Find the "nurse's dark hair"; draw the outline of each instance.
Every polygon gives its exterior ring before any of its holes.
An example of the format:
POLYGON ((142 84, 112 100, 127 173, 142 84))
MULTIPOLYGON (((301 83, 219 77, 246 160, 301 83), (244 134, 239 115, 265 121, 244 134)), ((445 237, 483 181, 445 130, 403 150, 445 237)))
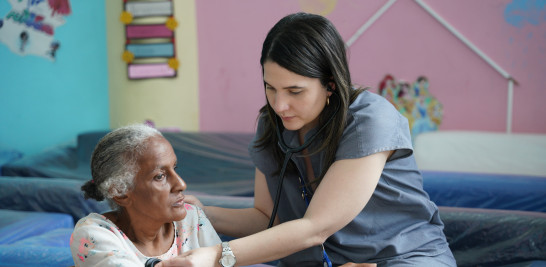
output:
POLYGON ((86 199, 91 198, 100 201, 106 199, 113 210, 119 208, 113 200, 114 196, 123 196, 134 187, 134 179, 139 169, 138 160, 142 154, 147 148, 149 138, 162 135, 158 130, 149 126, 142 124, 135 124, 115 129, 100 139, 92 154, 91 161, 91 173, 92 179, 86 182, 81 188, 86 199))
MULTIPOLYGON (((286 16, 276 23, 267 35, 263 44, 260 62, 263 76, 263 67, 265 62, 274 62, 285 69, 302 76, 319 79, 321 84, 333 92, 330 98, 330 104, 326 106, 319 116, 319 125, 323 125, 333 113, 337 105, 340 104, 340 109, 335 115, 333 122, 326 126, 325 130, 321 133, 323 142, 319 145, 313 144, 310 153, 316 153, 325 150, 324 167, 321 171, 318 181, 322 179, 327 170, 334 161, 337 148, 346 125, 346 118, 349 105, 363 89, 353 89, 346 54, 345 43, 333 24, 323 16, 306 13, 294 13, 286 16)), ((260 111, 260 116, 264 119, 265 129, 262 136, 259 136, 255 147, 272 151, 278 165, 277 173, 279 172, 283 161, 284 154, 277 145, 278 141, 275 130, 277 122, 276 114, 268 102, 260 111)), ((279 126, 282 132, 284 128, 281 122, 279 126)))

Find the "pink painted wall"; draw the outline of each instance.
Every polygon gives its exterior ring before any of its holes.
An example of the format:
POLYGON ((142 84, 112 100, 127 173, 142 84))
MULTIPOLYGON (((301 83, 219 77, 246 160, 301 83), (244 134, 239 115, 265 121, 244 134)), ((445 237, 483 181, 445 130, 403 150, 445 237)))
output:
MULTIPOLYGON (((349 60, 354 84, 373 87, 374 92, 379 82, 388 72, 397 78, 412 82, 420 75, 427 76, 430 84, 429 91, 444 104, 444 118, 440 130, 474 130, 503 132, 506 128, 507 97, 508 83, 505 79, 449 32, 414 1, 399 0, 349 48, 349 60)), ((318 1, 306 0, 292 1, 211 0, 197 2, 197 12, 199 57, 200 131, 210 131, 253 132, 258 109, 265 103, 259 60, 262 42, 269 29, 284 15, 298 11, 319 10, 323 7, 318 1)), ((435 1, 425 0, 427 4, 516 79, 519 84, 514 87, 513 132, 546 133, 546 104, 546 45, 546 9, 534 0, 518 0, 479 1, 471 0, 447 1, 435 1), (539 5, 533 9, 526 10, 525 3, 539 5)), ((348 40, 386 1, 380 0, 362 1, 331 1, 336 7, 326 15, 337 27, 344 39, 348 40)))

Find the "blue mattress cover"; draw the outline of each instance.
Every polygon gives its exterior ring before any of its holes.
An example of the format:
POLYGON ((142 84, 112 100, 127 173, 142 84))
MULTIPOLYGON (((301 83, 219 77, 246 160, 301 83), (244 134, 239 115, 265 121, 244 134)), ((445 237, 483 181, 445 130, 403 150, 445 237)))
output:
POLYGON ((0 245, 0 266, 53 266, 65 267, 74 265, 73 259, 71 255, 69 244, 73 228, 59 228, 40 235, 29 237, 8 245, 0 245))
MULTIPOLYGON (((27 211, 54 212, 68 214, 76 221, 92 212, 99 213, 103 213, 111 210, 106 201, 97 201, 90 199, 85 199, 81 190, 84 181, 78 180, 59 178, 17 177, 5 177, 0 176, 0 209, 5 209, 27 211)), ((212 183, 205 185, 211 188, 211 191, 202 186, 201 189, 205 188, 205 192, 190 190, 185 191, 184 194, 189 195, 198 195, 203 204, 231 208, 247 208, 253 206, 253 197, 239 196, 229 196, 213 193, 222 191, 222 183, 212 183)), ((234 188, 240 183, 236 181, 230 185, 234 188)), ((187 187, 194 188, 193 183, 187 187)), ((14 221, 19 219, 13 216, 14 221)))
POLYGON ((92 212, 102 213, 111 210, 105 201, 100 202, 84 199, 83 194, 80 188, 84 181, 60 178, 15 177, 0 177, 0 209, 6 209, 24 211, 33 211, 59 213, 68 214, 75 223, 81 218, 86 216, 92 212))
POLYGON ((546 213, 540 212, 466 208, 446 207, 440 207, 440 216, 445 225, 444 232, 457 261, 457 266, 502 266, 510 264, 518 266, 543 266, 546 260, 546 213))
MULTIPOLYGON (((546 213, 482 209, 440 207, 440 215, 445 224, 445 232, 451 247, 455 254, 460 266, 475 266, 479 264, 495 266, 500 266, 511 263, 539 264, 541 260, 546 260, 546 213)), ((66 244, 66 238, 60 237, 61 241, 57 244, 50 244, 46 246, 35 246, 56 234, 63 235, 63 229, 57 229, 48 233, 49 237, 43 234, 32 237, 23 238, 9 245, 0 245, 0 262, 17 263, 20 257, 25 259, 26 264, 42 266, 36 256, 40 253, 46 253, 53 259, 63 263, 71 261, 70 252, 62 247, 66 244)), ((57 182, 77 185, 72 187, 68 186, 61 190, 51 190, 51 195, 47 198, 54 198, 55 194, 66 195, 74 194, 79 196, 78 187, 83 181, 54 178, 50 179, 32 178, 0 178, 0 182, 5 181, 0 187, 10 184, 14 186, 21 186, 26 184, 21 182, 31 181, 35 184, 57 182)), ((253 197, 213 195, 197 192, 185 192, 189 194, 196 194, 205 205, 213 205, 234 208, 245 208, 253 206, 253 197)), ((71 210, 77 210, 79 205, 86 202, 76 201, 74 205, 58 205, 71 210)), ((28 208, 39 207, 41 201, 34 199, 28 208)), ((40 194, 32 194, 32 190, 25 190, 30 200, 35 195, 45 197, 40 194)), ((6 221, 19 221, 14 217, 0 215, 3 218, 15 218, 6 221)), ((102 212, 89 210, 85 212, 102 212)), ((50 266, 62 266, 62 264, 58 265, 53 264, 50 266)), ((68 236, 69 229, 64 234, 68 236)), ((230 237, 223 236, 228 241, 230 237)), ((31 184, 26 185, 32 188, 31 184)))
POLYGON ((58 213, 49 213, 30 211, 20 211, 0 209, 0 244, 11 244, 29 237, 40 235, 59 228, 73 228, 74 224, 73 218, 70 215, 58 213))
POLYGON ((519 175, 510 175, 452 172, 422 171, 424 188, 434 202, 439 206, 479 208, 531 211, 546 212, 546 177, 527 176, 519 175))

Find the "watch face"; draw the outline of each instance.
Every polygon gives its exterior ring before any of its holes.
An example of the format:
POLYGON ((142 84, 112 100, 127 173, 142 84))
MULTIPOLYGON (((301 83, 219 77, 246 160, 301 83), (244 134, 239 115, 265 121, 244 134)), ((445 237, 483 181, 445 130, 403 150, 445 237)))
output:
POLYGON ((224 255, 221 260, 221 264, 224 266, 233 266, 236 262, 235 257, 231 255, 224 255))

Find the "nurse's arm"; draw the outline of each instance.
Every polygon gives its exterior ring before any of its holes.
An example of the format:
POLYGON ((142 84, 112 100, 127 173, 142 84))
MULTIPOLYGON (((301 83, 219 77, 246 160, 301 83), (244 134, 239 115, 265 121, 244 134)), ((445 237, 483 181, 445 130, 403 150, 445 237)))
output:
POLYGON ((255 174, 254 207, 243 209, 233 209, 210 206, 205 206, 203 209, 217 232, 233 237, 243 237, 266 229, 273 207, 273 203, 267 185, 264 174, 256 168, 255 174))
MULTIPOLYGON (((385 151, 361 158, 340 160, 333 163, 317 188, 306 213, 303 218, 285 222, 269 229, 246 237, 230 241, 231 247, 236 257, 238 265, 247 265, 276 260, 307 248, 320 245, 330 236, 348 224, 359 214, 369 201, 377 185, 386 161, 392 151, 385 151)), ((287 201, 285 198, 280 201, 287 201)))

